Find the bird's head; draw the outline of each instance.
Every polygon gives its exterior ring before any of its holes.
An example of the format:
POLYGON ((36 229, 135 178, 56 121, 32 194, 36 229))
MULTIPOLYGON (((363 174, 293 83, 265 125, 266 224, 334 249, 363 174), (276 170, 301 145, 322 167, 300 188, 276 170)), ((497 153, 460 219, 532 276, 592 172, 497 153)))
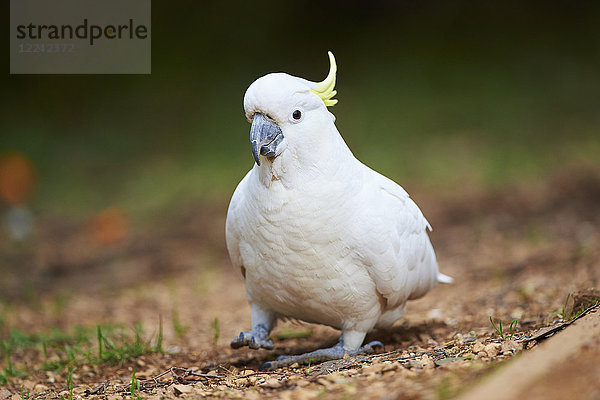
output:
POLYGON ((324 81, 317 83, 283 73, 272 73, 262 77, 253 82, 247 90, 244 97, 244 106, 246 117, 252 124, 250 132, 250 138, 252 153, 257 165, 261 164, 260 155, 273 159, 278 156, 289 147, 294 148, 296 152, 309 151, 314 150, 324 139, 324 129, 333 124, 335 117, 327 111, 327 107, 336 104, 337 100, 333 99, 336 93, 334 89, 337 69, 334 56, 329 51, 330 67, 329 74, 324 81))

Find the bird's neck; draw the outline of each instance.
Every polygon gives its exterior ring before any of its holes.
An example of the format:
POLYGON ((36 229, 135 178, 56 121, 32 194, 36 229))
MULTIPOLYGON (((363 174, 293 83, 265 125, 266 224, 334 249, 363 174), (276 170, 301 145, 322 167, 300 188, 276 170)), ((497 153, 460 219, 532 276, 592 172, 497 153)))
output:
POLYGON ((336 179, 340 173, 348 173, 348 169, 352 167, 356 160, 345 142, 336 130, 335 135, 331 135, 317 147, 289 145, 277 158, 263 159, 260 166, 255 166, 258 170, 261 183, 269 188, 276 182, 281 184, 288 189, 301 187, 310 182, 321 180, 336 179))

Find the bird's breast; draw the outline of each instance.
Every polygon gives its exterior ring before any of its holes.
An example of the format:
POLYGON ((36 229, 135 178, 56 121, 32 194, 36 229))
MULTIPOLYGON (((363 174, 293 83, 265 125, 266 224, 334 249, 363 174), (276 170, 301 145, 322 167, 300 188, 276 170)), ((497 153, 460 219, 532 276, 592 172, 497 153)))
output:
POLYGON ((270 196, 257 198, 248 203, 246 225, 242 230, 243 234, 240 241, 240 252, 246 271, 247 298, 283 315, 311 322, 316 322, 342 328, 355 315, 369 315, 379 310, 379 301, 374 285, 365 268, 358 261, 343 234, 346 217, 334 207, 323 204, 317 199, 310 199, 300 194, 274 194, 271 190, 270 196))

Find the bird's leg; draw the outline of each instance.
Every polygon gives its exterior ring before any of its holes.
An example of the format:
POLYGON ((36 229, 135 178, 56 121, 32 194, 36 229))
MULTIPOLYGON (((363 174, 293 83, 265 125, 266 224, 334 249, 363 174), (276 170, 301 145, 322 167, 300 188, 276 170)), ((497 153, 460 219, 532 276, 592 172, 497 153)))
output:
POLYGON ((364 339, 365 333, 350 331, 342 334, 338 343, 332 347, 324 349, 320 349, 300 355, 284 356, 280 356, 274 361, 265 363, 261 366, 261 370, 271 370, 291 365, 295 363, 301 364, 318 363, 343 358, 346 354, 350 356, 361 354, 369 354, 374 352, 377 347, 383 348, 383 344, 378 341, 374 341, 360 347, 360 345, 364 339), (360 341, 356 342, 359 337, 360 341))
POLYGON ((275 320, 274 314, 263 309, 259 306, 255 304, 251 304, 252 331, 241 332, 238 337, 231 341, 230 346, 235 349, 245 346, 255 349, 263 348, 270 350, 274 347, 271 339, 268 339, 268 335, 273 327, 275 320))

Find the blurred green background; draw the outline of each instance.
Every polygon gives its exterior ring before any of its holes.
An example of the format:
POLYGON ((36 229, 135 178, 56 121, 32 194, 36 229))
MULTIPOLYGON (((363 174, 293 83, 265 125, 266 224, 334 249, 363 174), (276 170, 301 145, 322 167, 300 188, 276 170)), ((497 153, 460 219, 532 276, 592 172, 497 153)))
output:
POLYGON ((229 1, 152 2, 152 75, 3 75, 0 152, 16 151, 31 161, 36 171, 36 187, 27 202, 36 215, 61 215, 76 218, 116 205, 139 217, 198 201, 227 202, 236 185, 253 163, 248 143, 249 127, 241 108, 244 91, 255 79, 267 73, 281 71, 312 80, 323 80, 328 70, 327 50, 333 50, 338 62, 338 105, 332 108, 338 128, 359 160, 408 187, 454 192, 468 186, 497 187, 516 181, 540 179, 566 166, 597 166, 600 153, 600 2, 383 2, 256 2, 229 1))

